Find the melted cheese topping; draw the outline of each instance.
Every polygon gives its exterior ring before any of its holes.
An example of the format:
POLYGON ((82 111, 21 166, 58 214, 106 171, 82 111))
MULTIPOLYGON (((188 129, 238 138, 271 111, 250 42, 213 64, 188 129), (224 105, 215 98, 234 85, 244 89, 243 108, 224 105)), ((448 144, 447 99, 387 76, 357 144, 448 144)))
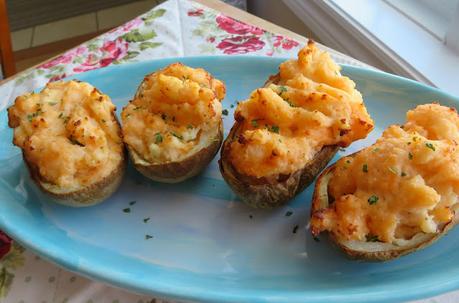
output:
POLYGON ((459 118, 455 110, 435 104, 420 105, 407 113, 407 123, 402 127, 395 125, 390 126, 376 143, 351 157, 345 157, 338 161, 328 188, 329 195, 335 199, 332 207, 313 217, 311 225, 319 231, 327 230, 333 232, 338 238, 347 240, 374 241, 393 243, 411 239, 416 233, 436 233, 442 225, 451 221, 459 201, 459 118))
POLYGON ((219 131, 222 109, 220 101, 225 97, 225 85, 220 81, 215 79, 207 72, 201 68, 195 69, 185 66, 180 63, 174 63, 166 68, 145 77, 134 99, 123 109, 122 116, 124 140, 142 158, 149 163, 159 163, 179 161, 209 145, 210 141, 215 139, 219 131))
POLYGON ((246 175, 258 177, 281 174, 288 174, 304 167, 320 149, 328 145, 348 146, 354 141, 365 137, 373 129, 373 122, 366 110, 361 95, 355 88, 355 82, 341 75, 339 66, 333 62, 328 53, 320 50, 311 42, 299 52, 297 60, 290 60, 281 64, 279 70, 279 80, 253 92, 249 99, 239 104, 235 113, 235 118, 240 124, 238 140, 231 143, 229 158, 236 170, 246 175))
POLYGON ((100 93, 97 89, 87 83, 74 81, 49 83, 40 93, 31 93, 19 96, 8 110, 9 120, 9 126, 15 129, 13 143, 22 149, 25 157, 31 164, 37 167, 41 178, 45 182, 71 190, 75 190, 97 182, 110 174, 123 160, 123 146, 120 129, 114 115, 115 107, 108 96, 100 93))

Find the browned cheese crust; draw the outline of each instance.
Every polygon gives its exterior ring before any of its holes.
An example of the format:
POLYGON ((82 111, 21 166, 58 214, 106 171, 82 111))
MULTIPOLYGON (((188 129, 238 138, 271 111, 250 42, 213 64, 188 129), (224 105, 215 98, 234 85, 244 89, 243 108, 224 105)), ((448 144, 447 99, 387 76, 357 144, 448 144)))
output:
MULTIPOLYGON (((387 261, 395 259, 424 248, 430 245, 443 236, 456 225, 459 220, 459 216, 456 214, 453 220, 448 223, 443 225, 437 233, 424 236, 421 241, 412 241, 405 246, 383 245, 376 243, 360 242, 362 243, 348 242, 340 241, 336 235, 330 232, 328 234, 330 240, 336 245, 349 257, 353 259, 359 259, 371 261, 387 261)), ((334 203, 329 200, 328 189, 328 185, 330 178, 336 165, 332 165, 322 172, 316 183, 312 203, 311 216, 320 216, 320 212, 334 203)), ((319 232, 311 226, 311 232, 313 236, 317 236, 319 232)))

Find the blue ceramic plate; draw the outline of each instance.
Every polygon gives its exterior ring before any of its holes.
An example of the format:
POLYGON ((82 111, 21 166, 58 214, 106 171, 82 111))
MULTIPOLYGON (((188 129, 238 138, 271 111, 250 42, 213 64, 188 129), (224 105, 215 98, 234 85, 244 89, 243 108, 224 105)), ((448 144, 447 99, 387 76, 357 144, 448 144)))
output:
MULTIPOLYGON (((251 209, 242 204, 223 181, 217 166, 217 159, 198 177, 177 185, 160 184, 145 179, 130 166, 121 187, 113 197, 98 206, 80 209, 70 208, 50 203, 32 184, 18 148, 11 144, 12 132, 7 126, 7 110, 1 110, 0 118, 0 227, 24 245, 50 260, 72 271, 122 287, 164 298, 212 302, 358 302, 395 301, 424 297, 459 288, 459 227, 430 247, 395 261, 384 263, 373 263, 350 261, 327 241, 315 242, 306 230, 311 199, 312 185, 285 207, 269 211, 251 209), (131 212, 123 212, 128 206, 131 212), (288 210, 292 215, 286 216, 288 210)), ((262 85, 269 75, 276 73, 281 59, 257 57, 231 57, 227 56, 165 59, 110 67, 78 75, 78 79, 89 82, 110 96, 120 110, 133 95, 137 86, 145 75, 175 61, 180 61, 191 66, 204 68, 226 83, 228 95, 223 103, 230 115, 223 117, 226 135, 233 122, 233 112, 236 101, 245 99, 252 90, 262 85)), ((368 110, 376 122, 376 128, 367 139, 355 143, 336 157, 351 153, 372 143, 390 123, 403 123, 406 111, 420 104, 435 100, 447 106, 458 107, 459 100, 437 90, 406 79, 378 72, 345 66, 343 72, 354 80, 364 97, 368 110)))

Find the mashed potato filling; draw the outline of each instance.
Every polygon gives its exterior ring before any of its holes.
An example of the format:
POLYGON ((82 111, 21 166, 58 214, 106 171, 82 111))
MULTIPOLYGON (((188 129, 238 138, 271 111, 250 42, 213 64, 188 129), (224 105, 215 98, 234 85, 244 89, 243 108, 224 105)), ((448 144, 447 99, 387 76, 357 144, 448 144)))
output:
POLYGON ((162 163, 179 161, 209 145, 209 141, 214 139, 218 135, 222 109, 221 102, 225 95, 225 85, 220 81, 215 79, 207 72, 200 68, 195 69, 176 63, 145 77, 134 99, 124 108, 122 114, 124 141, 144 160, 150 163, 162 163))
POLYGON ((292 173, 304 167, 324 146, 331 145, 347 146, 354 141, 365 137, 373 129, 373 122, 366 110, 361 95, 355 88, 355 82, 340 74, 340 67, 330 58, 329 54, 319 49, 311 42, 299 52, 297 60, 290 60, 280 64, 278 81, 266 85, 266 87, 255 90, 247 100, 239 104, 235 113, 235 118, 240 124, 238 140, 231 143, 230 160, 235 169, 243 174, 258 177, 292 173))
POLYGON ((115 106, 107 95, 102 94, 95 88, 87 83, 74 81, 64 82, 51 82, 39 93, 31 93, 19 96, 8 110, 10 128, 14 128, 14 136, 13 143, 22 149, 27 160, 38 169, 39 175, 44 182, 71 190, 75 190, 97 182, 107 176, 115 169, 123 159, 123 147, 120 128, 114 117, 115 106))
POLYGON ((311 226, 318 231, 330 231, 342 240, 377 241, 392 243, 410 239, 418 233, 436 233, 441 226, 451 221, 459 202, 459 118, 456 110, 435 104, 419 105, 407 113, 407 123, 403 126, 393 125, 386 129, 381 138, 374 144, 351 157, 344 157, 338 161, 329 184, 328 191, 334 202, 331 207, 313 216, 311 226))

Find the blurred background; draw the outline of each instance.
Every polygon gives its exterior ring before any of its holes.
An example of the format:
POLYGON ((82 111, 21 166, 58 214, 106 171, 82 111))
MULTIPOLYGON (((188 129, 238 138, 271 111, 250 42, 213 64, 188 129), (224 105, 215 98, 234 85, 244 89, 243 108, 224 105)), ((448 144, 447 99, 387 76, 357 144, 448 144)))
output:
MULTIPOLYGON (((299 34, 313 39, 350 56, 383 70, 439 87, 455 94, 459 95, 459 8, 459 0, 286 0, 227 0, 225 2, 299 34)), ((9 22, 8 32, 0 25, 0 35, 11 37, 12 53, 7 60, 14 62, 14 73, 23 70, 92 38, 127 21, 159 4, 164 0, 31 0, 0 0, 6 17, 0 15, 0 23, 9 22)))

